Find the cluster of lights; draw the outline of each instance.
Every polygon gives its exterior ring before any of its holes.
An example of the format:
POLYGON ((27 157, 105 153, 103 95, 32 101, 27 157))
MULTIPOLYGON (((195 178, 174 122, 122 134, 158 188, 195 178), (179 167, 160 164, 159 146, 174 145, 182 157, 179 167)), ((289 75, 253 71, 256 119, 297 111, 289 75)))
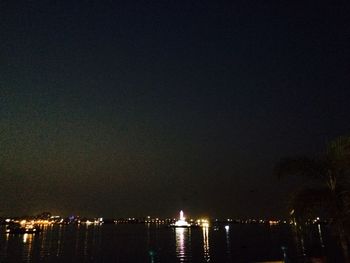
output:
MULTIPOLYGON (((12 223, 19 224, 23 227, 27 225, 27 228, 31 228, 31 226, 43 226, 43 227, 55 224, 71 224, 71 223, 87 225, 100 225, 104 223, 103 218, 87 219, 82 219, 78 217, 74 216, 64 219, 59 216, 47 216, 43 214, 34 219, 32 218, 24 220, 18 220, 9 218, 5 219, 6 224, 10 224, 12 223)), ((206 228, 210 226, 209 220, 205 218, 197 219, 190 219, 186 220, 182 211, 181 210, 179 219, 174 218, 170 218, 162 219, 157 217, 152 219, 149 215, 145 218, 138 218, 132 217, 111 221, 117 223, 146 223, 165 224, 177 227, 184 227, 197 226, 206 228)), ((288 224, 292 224, 296 225, 296 220, 285 221, 287 220, 278 220, 272 219, 268 220, 264 219, 237 219, 227 218, 223 220, 215 219, 214 221, 218 223, 220 222, 222 223, 226 222, 229 224, 224 226, 227 231, 230 224, 234 223, 243 224, 267 224, 273 226, 273 225, 288 224)), ((307 224, 319 224, 321 221, 319 217, 315 217, 317 218, 307 220, 307 224)), ((293 215, 292 211, 290 215, 293 215)))
POLYGON ((147 220, 146 218, 145 223, 150 223, 163 224, 168 223, 174 220, 170 219, 161 219, 157 217, 158 218, 152 218, 149 216, 147 216, 147 220))
POLYGON ((6 222, 10 223, 10 222, 14 223, 14 226, 11 228, 6 228, 6 233, 11 233, 11 231, 18 231, 21 233, 33 233, 37 232, 37 228, 34 220, 28 221, 27 220, 15 221, 13 221, 11 220, 6 222))
POLYGON ((29 224, 39 226, 47 226, 57 224, 67 224, 71 223, 84 224, 90 225, 91 224, 99 225, 103 223, 104 222, 102 216, 101 218, 97 218, 93 220, 82 220, 78 218, 80 217, 73 217, 66 219, 64 219, 59 216, 51 216, 50 218, 44 219, 39 219, 41 218, 35 219, 24 219, 20 220, 12 219, 9 218, 5 219, 6 224, 19 224, 22 226, 26 224, 29 224))
POLYGON ((104 220, 103 222, 103 218, 98 218, 92 221, 88 220, 84 221, 78 220, 78 224, 86 224, 87 226, 90 225, 99 225, 103 224, 104 220))

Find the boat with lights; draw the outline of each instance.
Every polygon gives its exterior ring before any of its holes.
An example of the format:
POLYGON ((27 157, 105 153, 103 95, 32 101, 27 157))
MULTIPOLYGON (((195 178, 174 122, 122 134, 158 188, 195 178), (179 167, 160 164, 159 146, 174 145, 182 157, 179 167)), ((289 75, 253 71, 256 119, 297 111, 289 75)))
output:
POLYGON ((192 225, 186 221, 186 217, 185 219, 184 214, 182 210, 181 210, 179 215, 179 219, 174 223, 170 225, 170 227, 181 228, 185 228, 192 227, 192 225))

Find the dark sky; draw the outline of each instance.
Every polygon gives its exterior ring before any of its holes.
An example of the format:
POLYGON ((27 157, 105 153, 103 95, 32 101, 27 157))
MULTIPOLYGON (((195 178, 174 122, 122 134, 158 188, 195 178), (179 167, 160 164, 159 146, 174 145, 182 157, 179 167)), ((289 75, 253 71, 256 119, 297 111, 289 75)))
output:
POLYGON ((46 210, 61 214, 79 214, 91 216, 138 216, 142 215, 175 216, 180 208, 191 215, 206 215, 222 217, 283 216, 290 189, 289 182, 276 180, 272 174, 274 164, 282 157, 321 151, 325 143, 336 136, 350 134, 350 118, 350 10, 348 4, 323 4, 319 1, 247 1, 240 3, 233 1, 122 1, 105 1, 28 1, 20 5, 14 1, 0 1, 0 215, 32 214, 46 210))

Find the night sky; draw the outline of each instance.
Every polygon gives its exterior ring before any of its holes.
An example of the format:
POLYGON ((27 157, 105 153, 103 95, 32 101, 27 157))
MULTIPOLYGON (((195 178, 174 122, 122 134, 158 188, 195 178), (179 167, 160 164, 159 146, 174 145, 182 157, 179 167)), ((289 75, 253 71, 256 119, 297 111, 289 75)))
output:
POLYGON ((0 216, 33 214, 48 210, 61 215, 73 214, 114 217, 131 216, 175 216, 181 208, 191 216, 204 215, 216 217, 284 216, 293 181, 279 180, 272 174, 274 165, 282 157, 319 152, 330 139, 350 133, 350 9, 348 4, 323 4, 319 1, 247 1, 240 3, 233 1, 123 1, 39 1, 28 1, 20 5, 14 1, 0 1, 0 216))

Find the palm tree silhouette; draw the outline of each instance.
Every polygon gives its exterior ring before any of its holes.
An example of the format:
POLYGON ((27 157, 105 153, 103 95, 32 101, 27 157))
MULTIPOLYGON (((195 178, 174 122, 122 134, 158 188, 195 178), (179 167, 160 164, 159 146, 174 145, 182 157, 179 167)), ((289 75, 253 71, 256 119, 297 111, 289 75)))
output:
POLYGON ((300 176, 313 179, 310 187, 305 188, 295 194, 291 201, 291 213, 295 224, 301 224, 321 210, 326 214, 334 228, 345 258, 346 262, 350 262, 349 251, 349 246, 350 206, 350 186, 349 182, 350 174, 350 137, 339 137, 328 144, 324 153, 313 158, 305 157, 287 158, 281 159, 275 168, 275 173, 279 178, 292 175, 300 176))

